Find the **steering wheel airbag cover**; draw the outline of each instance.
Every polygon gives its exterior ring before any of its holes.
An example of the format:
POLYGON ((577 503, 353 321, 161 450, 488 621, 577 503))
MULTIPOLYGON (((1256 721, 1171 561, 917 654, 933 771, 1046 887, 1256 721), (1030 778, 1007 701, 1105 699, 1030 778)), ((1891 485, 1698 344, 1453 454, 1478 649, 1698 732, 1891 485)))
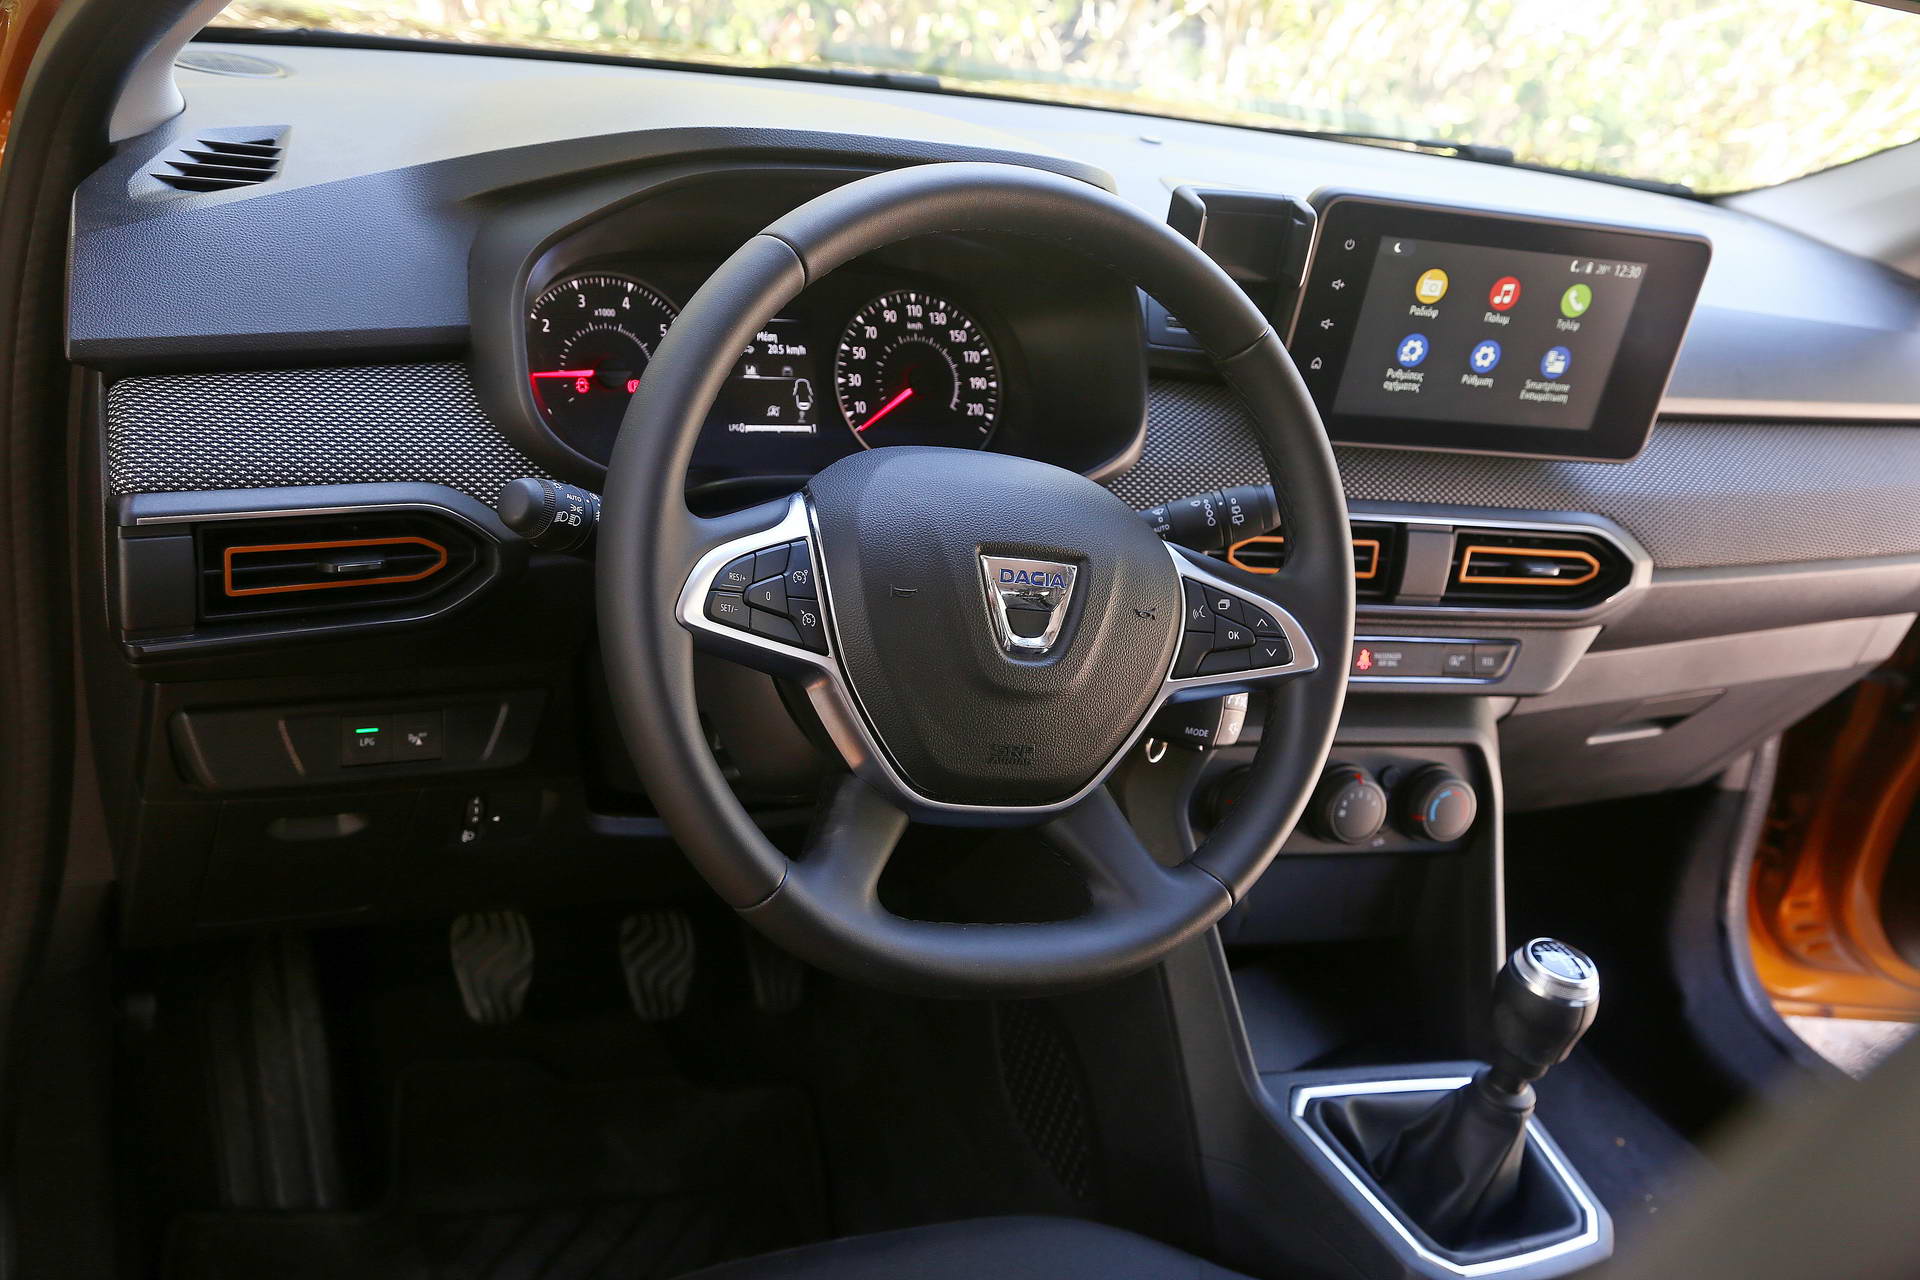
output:
POLYGON ((1136 730, 1171 665, 1181 619, 1180 585, 1164 546, 1137 514, 1108 491, 1077 474, 1023 458, 950 449, 892 446, 837 461, 809 483, 845 672, 873 731, 903 775, 923 796, 955 805, 1039 805, 1065 800, 1084 788, 1136 730), (1062 634, 1044 657, 1010 656, 991 622, 980 561, 982 554, 1066 564, 1076 569, 1062 634))

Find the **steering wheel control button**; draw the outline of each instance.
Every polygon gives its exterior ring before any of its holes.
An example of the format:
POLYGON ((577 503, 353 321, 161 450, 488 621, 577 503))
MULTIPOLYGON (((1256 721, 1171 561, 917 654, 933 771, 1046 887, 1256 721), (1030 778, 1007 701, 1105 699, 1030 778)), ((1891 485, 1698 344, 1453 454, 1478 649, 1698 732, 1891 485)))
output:
POLYGON ((1254 641, 1253 632, 1246 624, 1224 618, 1216 626, 1213 643, 1216 650, 1236 649, 1250 647, 1254 641))
POLYGON ((1228 650, 1217 650, 1209 654, 1200 662, 1197 674, 1205 676, 1243 672, 1249 669, 1249 655, 1247 649, 1232 649, 1228 650))
POLYGON ((1244 608, 1245 620, 1257 636, 1278 636, 1284 634, 1280 624, 1269 611, 1247 604, 1244 608))
POLYGON ((787 549, 788 555, 784 576, 786 593, 790 600, 796 598, 817 599, 818 595, 808 543, 803 540, 791 543, 787 549))
POLYGON ((1185 584, 1185 613, 1184 626, 1191 630, 1211 632, 1215 617, 1206 590, 1201 584, 1189 582, 1185 584))
POLYGON ((751 614, 751 628, 754 633, 768 638, 796 645, 800 645, 800 636, 794 625, 784 617, 758 609, 752 609, 751 614))
POLYGON ((1251 651, 1250 663, 1253 669, 1286 665, 1292 661, 1291 648, 1284 636, 1256 636, 1251 651))
MULTIPOLYGON (((754 583, 747 589, 745 596, 746 602, 757 611, 763 610, 785 617, 788 613, 788 603, 785 589, 783 572, 754 583)), ((784 547, 780 551, 784 560, 784 547)))
POLYGON ((1243 604, 1238 598, 1223 591, 1213 590, 1207 597, 1210 609, 1219 618, 1244 621, 1243 604))
POLYGON ((715 589, 709 593, 706 604, 706 615, 711 620, 726 626, 748 629, 750 625, 749 608, 743 596, 739 593, 715 589))
POLYGON ((739 592, 745 591, 756 579, 754 571, 755 556, 751 553, 741 556, 728 563, 718 574, 714 584, 715 588, 739 592))
POLYGON ((789 563, 789 549, 787 545, 781 545, 755 553, 753 575, 756 582, 772 577, 783 576, 789 563))
POLYGON ((789 609, 788 618, 798 636, 800 646, 823 655, 828 652, 825 621, 824 605, 817 601, 803 598, 791 598, 788 603, 789 609))
POLYGON ((1210 631, 1187 631, 1183 634, 1173 670, 1173 677, 1178 679, 1189 678, 1198 674, 1202 662, 1212 651, 1214 632, 1210 631))
POLYGON ((1309 817, 1312 830, 1322 839, 1341 844, 1358 845, 1373 840, 1385 823, 1388 807, 1387 794, 1366 770, 1348 764, 1336 764, 1326 770, 1310 804, 1309 817))

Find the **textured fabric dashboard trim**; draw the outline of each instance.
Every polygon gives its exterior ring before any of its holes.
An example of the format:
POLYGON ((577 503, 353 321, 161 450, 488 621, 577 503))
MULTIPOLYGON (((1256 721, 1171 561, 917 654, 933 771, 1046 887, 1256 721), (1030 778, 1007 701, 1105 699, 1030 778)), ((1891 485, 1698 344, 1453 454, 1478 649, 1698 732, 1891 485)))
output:
MULTIPOLYGON (((1911 425, 1775 423, 1662 418, 1642 456, 1626 464, 1568 462, 1352 447, 1337 447, 1337 458, 1349 500, 1451 504, 1495 508, 1585 512, 1608 516, 1635 534, 1659 568, 1727 567, 1920 554, 1920 429, 1911 425)), ((1125 500, 1142 507, 1222 485, 1263 482, 1267 479, 1244 408, 1228 387, 1207 382, 1155 377, 1149 386, 1148 437, 1140 464, 1107 484, 1125 500)))
POLYGON ((384 482, 434 482, 492 504, 507 480, 547 474, 510 442, 480 408, 466 367, 451 362, 131 377, 110 385, 106 398, 106 460, 109 488, 116 494, 384 482))
MULTIPOLYGON (((1344 447, 1336 451, 1349 499, 1589 512, 1610 517, 1635 534, 1661 568, 1722 567, 1920 554, 1920 427, 1897 425, 1769 423, 1662 419, 1642 457, 1628 464, 1581 463, 1344 447)), ((443 363, 143 376, 116 381, 106 393, 108 483, 115 494, 342 483, 425 482, 442 484, 491 504, 507 479, 543 474, 482 412, 463 364, 443 363)), ((1123 498, 1140 507, 1224 485, 1263 482, 1267 475, 1244 410, 1230 389, 1216 383, 1157 377, 1150 384, 1147 442, 1139 463, 1107 484, 1123 498)))

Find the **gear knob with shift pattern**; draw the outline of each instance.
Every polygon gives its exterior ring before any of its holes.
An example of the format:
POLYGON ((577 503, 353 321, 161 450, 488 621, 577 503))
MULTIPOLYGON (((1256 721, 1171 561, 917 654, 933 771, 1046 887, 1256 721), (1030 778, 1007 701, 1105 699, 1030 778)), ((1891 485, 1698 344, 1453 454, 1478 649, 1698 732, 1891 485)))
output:
POLYGON ((1600 993, 1599 971, 1593 961, 1577 949, 1551 938, 1535 938, 1514 951, 1496 979, 1491 1019, 1493 1044, 1491 1084, 1514 1094, 1564 1060, 1595 1019, 1600 993))
POLYGON ((1533 1083, 1566 1058, 1595 1018, 1599 997, 1599 969, 1588 956, 1557 940, 1536 937, 1515 951, 1496 979, 1491 1017, 1492 1065, 1421 1113, 1369 1161, 1374 1176, 1404 1212, 1437 1240, 1453 1246, 1468 1240, 1500 1216, 1513 1200, 1526 1147, 1526 1126, 1534 1111, 1533 1083))

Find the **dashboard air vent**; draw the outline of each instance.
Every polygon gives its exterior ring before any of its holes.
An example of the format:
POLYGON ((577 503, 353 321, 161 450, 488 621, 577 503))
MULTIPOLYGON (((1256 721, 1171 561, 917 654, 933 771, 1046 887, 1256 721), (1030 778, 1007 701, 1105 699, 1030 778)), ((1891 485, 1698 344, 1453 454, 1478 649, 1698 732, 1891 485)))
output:
POLYGON ((269 180, 278 173, 283 157, 283 147, 275 136, 229 139, 210 137, 193 140, 165 154, 150 175, 161 183, 176 190, 199 193, 215 192, 255 185, 269 180))
MULTIPOLYGON (((1362 599, 1388 598, 1392 593, 1400 562, 1400 526, 1388 523, 1356 522, 1351 525, 1357 596, 1362 599)), ((1226 557, 1229 563, 1253 573, 1275 573, 1285 560, 1285 538, 1277 533, 1244 539, 1229 548, 1226 557)))
POLYGON ((1623 588, 1632 570, 1624 555, 1611 542, 1594 535, 1575 532, 1546 532, 1461 528, 1455 530, 1453 557, 1443 604, 1539 605, 1545 607, 1580 607, 1602 600, 1623 588))
POLYGON ((432 599, 466 575, 478 560, 479 550, 471 534, 447 521, 412 511, 280 520, 254 520, 204 525, 199 532, 200 608, 204 619, 241 619, 384 608, 432 599))

